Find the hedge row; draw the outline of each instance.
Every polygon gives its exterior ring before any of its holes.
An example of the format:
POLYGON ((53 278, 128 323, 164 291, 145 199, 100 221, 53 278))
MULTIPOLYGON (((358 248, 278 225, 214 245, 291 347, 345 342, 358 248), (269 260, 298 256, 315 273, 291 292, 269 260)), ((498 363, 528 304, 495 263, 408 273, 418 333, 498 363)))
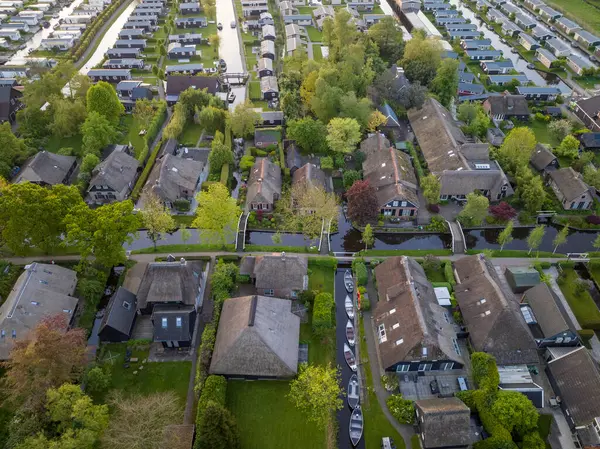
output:
POLYGON ((309 259, 309 264, 322 267, 326 267, 330 268, 335 269, 337 268, 338 262, 336 258, 332 257, 322 257, 318 258, 312 257, 310 258, 309 259))
POLYGON ((136 200, 139 198, 141 191, 145 184, 149 176, 155 161, 161 148, 163 142, 161 139, 157 144, 150 155, 146 164, 132 191, 131 195, 132 199, 136 200))
POLYGON ((365 262, 359 261, 352 263, 352 267, 357 279, 358 286, 363 286, 367 284, 368 280, 368 271, 365 262))
POLYGON ((330 293, 323 292, 316 295, 314 301, 312 323, 313 331, 319 334, 333 327, 333 311, 335 304, 333 297, 330 293))
MULTIPOLYGON (((167 114, 167 105, 166 101, 162 100, 154 100, 157 104, 155 114, 148 128, 145 136, 145 140, 149 148, 158 134, 166 118, 167 114)), ((145 162, 142 158, 140 162, 145 162)))
POLYGON ((456 279, 455 281, 454 273, 451 261, 446 261, 444 265, 444 274, 446 281, 446 282, 450 284, 452 288, 450 288, 451 292, 456 284, 456 279))
POLYGON ((210 400, 224 407, 226 404, 227 380, 223 376, 211 375, 207 377, 197 405, 196 424, 196 428, 199 429, 201 425, 204 413, 210 400))
POLYGON ((220 183, 224 184, 223 185, 227 186, 228 182, 229 174, 229 164, 223 164, 221 168, 220 179, 220 183))

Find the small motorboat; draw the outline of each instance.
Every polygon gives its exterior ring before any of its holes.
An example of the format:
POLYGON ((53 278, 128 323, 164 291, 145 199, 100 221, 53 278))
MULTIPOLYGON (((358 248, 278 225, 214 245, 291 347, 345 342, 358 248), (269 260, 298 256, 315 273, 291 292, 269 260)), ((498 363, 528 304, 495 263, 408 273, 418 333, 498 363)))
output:
POLYGON ((351 320, 348 320, 346 326, 346 334, 347 340, 350 346, 354 346, 355 344, 355 334, 354 327, 351 320))
POLYGON ((354 289, 354 283, 351 271, 347 269, 344 275, 344 282, 346 290, 350 293, 352 293, 354 289))
POLYGON ((356 360, 354 354, 349 346, 345 343, 344 346, 344 356, 346 361, 348 365, 352 371, 356 371, 357 369, 356 360))
POLYGON ((345 308, 347 315, 351 320, 354 319, 354 309, 353 305, 352 300, 349 295, 347 295, 345 301, 345 308))
POLYGON ((351 415, 349 426, 349 435, 353 446, 357 446, 362 436, 363 430, 363 415, 360 406, 357 406, 353 411, 351 415))
POLYGON ((360 399, 359 394, 359 385, 357 375, 353 373, 348 384, 348 389, 347 394, 348 404, 353 411, 358 405, 360 399))

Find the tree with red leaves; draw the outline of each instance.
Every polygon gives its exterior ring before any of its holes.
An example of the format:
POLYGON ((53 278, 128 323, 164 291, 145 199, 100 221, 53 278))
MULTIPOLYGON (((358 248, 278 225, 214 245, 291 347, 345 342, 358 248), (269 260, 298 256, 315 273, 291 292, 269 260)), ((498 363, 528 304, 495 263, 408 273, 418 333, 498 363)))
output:
POLYGON ((351 221, 361 225, 366 225, 367 223, 376 222, 379 214, 379 206, 376 195, 376 191, 374 187, 370 185, 368 181, 357 180, 346 193, 348 204, 347 214, 351 221))
POLYGON ((43 318, 32 331, 22 336, 18 335, 10 354, 10 359, 5 365, 7 369, 4 381, 9 400, 22 409, 37 412, 42 410, 45 403, 47 390, 51 388, 57 388, 65 383, 72 383, 80 377, 84 370, 86 362, 86 335, 83 329, 68 329, 68 322, 65 314, 60 314, 43 318))
POLYGON ((503 221, 508 221, 512 219, 517 216, 517 211, 511 206, 506 202, 503 201, 497 205, 489 207, 489 211, 496 220, 503 221))

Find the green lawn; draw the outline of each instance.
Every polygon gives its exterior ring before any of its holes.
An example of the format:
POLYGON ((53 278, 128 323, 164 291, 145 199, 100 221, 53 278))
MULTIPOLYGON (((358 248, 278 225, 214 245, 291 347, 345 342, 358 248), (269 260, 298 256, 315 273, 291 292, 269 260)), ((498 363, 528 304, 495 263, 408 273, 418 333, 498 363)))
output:
POLYGON ((600 82, 600 78, 599 76, 587 77, 579 77, 577 76, 573 78, 578 84, 587 89, 595 89, 598 84, 599 86, 600 82))
POLYGON ((593 32, 600 29, 600 2, 597 0, 548 0, 547 4, 565 13, 566 16, 587 28, 589 31, 593 32))
POLYGON ((305 28, 307 32, 308 36, 312 42, 322 42, 322 32, 315 27, 313 26, 307 26, 305 28))
POLYGON ((259 81, 251 81, 253 82, 249 82, 249 98, 253 100, 256 99, 262 99, 260 83, 259 81))
POLYGON ((600 311, 587 291, 578 294, 576 287, 579 277, 573 268, 563 268, 565 278, 565 282, 560 282, 559 285, 571 308, 583 329, 590 328, 593 323, 600 323, 600 311))
POLYGON ((199 125, 192 122, 186 124, 181 134, 178 139, 181 144, 189 146, 195 146, 200 138, 202 133, 202 127, 199 125))
POLYGON ((289 382, 279 381, 228 381, 227 407, 235 417, 240 431, 241 449, 316 449, 325 447, 325 431, 308 422, 305 417, 286 397, 289 390, 289 382))
POLYGON ((334 290, 334 279, 335 273, 333 269, 326 267, 318 266, 313 263, 309 261, 309 269, 311 273, 309 276, 309 290, 316 290, 331 293, 333 296, 334 290))
POLYGON ((548 123, 535 120, 531 120, 528 124, 524 125, 529 127, 534 133, 538 142, 548 144, 555 148, 559 143, 553 136, 551 136, 548 130, 548 123))
POLYGON ((61 148, 65 148, 69 147, 74 149, 77 153, 79 151, 82 145, 82 138, 81 134, 77 134, 67 138, 61 138, 53 135, 49 137, 47 142, 44 146, 44 149, 48 151, 53 153, 57 153, 61 148))
POLYGON ((119 142, 119 144, 127 144, 131 143, 134 148, 136 158, 141 154, 143 150, 145 145, 145 141, 143 137, 139 135, 140 129, 138 122, 134 118, 132 114, 125 114, 121 119, 121 126, 127 130, 122 137, 119 142))
POLYGON ((321 61, 323 58, 321 47, 321 45, 319 44, 314 44, 312 45, 313 55, 313 59, 316 61, 321 61))
POLYGON ((184 225, 187 227, 191 227, 191 225, 194 219, 195 219, 195 215, 172 215, 172 217, 177 225, 184 225))
POLYGON ((312 15, 312 12, 315 8, 308 6, 301 6, 297 8, 299 13, 299 14, 303 14, 312 15))
POLYGON ((131 356, 140 360, 136 363, 131 362, 129 368, 124 367, 126 344, 108 344, 102 362, 111 364, 112 379, 110 389, 120 390, 129 394, 139 393, 145 395, 156 392, 174 391, 181 400, 182 409, 185 404, 189 382, 191 367, 191 362, 147 362, 142 365, 142 361, 148 357, 148 350, 134 350, 131 356))
MULTIPOLYGON (((366 385, 368 393, 368 406, 363 402, 362 404, 365 424, 364 433, 365 444, 367 449, 375 449, 381 447, 381 438, 387 436, 393 439, 398 449, 405 449, 405 443, 402 437, 391 424, 381 409, 374 390, 372 374, 367 351, 361 351, 361 358, 360 362, 365 376, 366 385)), ((361 335, 365 334, 363 319, 361 316, 359 330, 361 335)))
POLYGON ((155 251, 153 247, 150 247, 132 251, 132 254, 151 254, 156 252, 167 253, 199 252, 219 252, 224 251, 233 252, 235 249, 233 244, 221 246, 222 245, 198 244, 191 243, 187 244, 173 244, 161 245, 161 241, 157 241, 157 250, 155 251))

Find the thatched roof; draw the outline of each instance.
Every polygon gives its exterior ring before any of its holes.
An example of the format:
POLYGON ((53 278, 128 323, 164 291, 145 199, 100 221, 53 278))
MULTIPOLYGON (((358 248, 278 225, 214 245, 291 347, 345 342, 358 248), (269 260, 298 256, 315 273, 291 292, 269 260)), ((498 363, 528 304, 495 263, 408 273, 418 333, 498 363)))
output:
POLYGON ((270 161, 266 158, 257 158, 257 159, 251 170, 248 182, 247 197, 246 203, 248 207, 252 202, 273 204, 281 196, 281 171, 280 167, 270 161))
POLYGON ((230 376, 284 377, 292 377, 297 374, 300 318, 291 312, 292 302, 288 300, 261 296, 247 296, 225 300, 222 311, 209 373, 230 376))
POLYGON ((574 201, 589 192, 590 188, 583 181, 578 173, 570 167, 552 171, 549 175, 553 182, 555 183, 563 198, 559 198, 570 202, 574 201))
POLYGON ((306 257, 297 255, 282 254, 280 255, 272 255, 256 256, 253 270, 257 289, 289 289, 299 291, 308 289, 308 278, 307 274, 308 268, 308 261, 306 257))
POLYGON ((426 448, 450 447, 465 447, 471 443, 470 418, 470 410, 459 398, 453 397, 451 398, 435 398, 415 401, 415 407, 418 415, 421 433, 426 448))

